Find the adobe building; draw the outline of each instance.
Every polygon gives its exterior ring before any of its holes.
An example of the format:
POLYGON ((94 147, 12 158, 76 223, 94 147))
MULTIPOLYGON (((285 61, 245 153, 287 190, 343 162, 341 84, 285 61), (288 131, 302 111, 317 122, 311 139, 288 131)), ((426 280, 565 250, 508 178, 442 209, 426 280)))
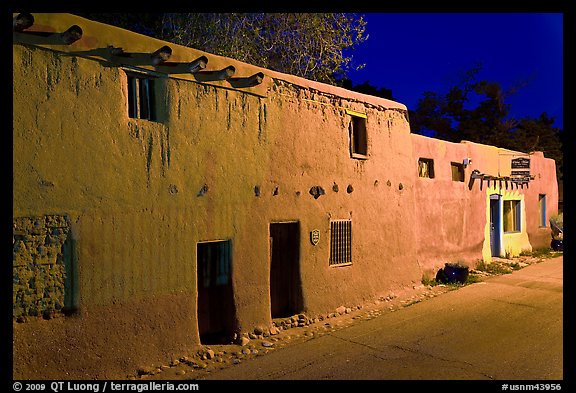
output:
POLYGON ((327 314, 340 306, 359 305, 401 288, 420 284, 424 276, 432 277, 446 262, 460 262, 472 267, 479 261, 550 246, 549 217, 556 213, 558 201, 555 162, 538 152, 523 153, 469 142, 453 143, 411 134, 407 108, 403 104, 265 69, 67 14, 13 14, 13 378, 52 379, 123 378, 143 364, 174 359, 203 345, 272 325, 274 319, 302 313, 312 316, 327 314))

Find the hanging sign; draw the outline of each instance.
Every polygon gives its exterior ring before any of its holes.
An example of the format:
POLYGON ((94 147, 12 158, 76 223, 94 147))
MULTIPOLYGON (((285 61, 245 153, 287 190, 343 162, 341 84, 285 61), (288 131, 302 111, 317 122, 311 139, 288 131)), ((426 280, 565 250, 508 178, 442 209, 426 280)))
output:
POLYGON ((529 169, 530 167, 530 158, 520 157, 511 160, 511 168, 514 169, 529 169))
POLYGON ((530 172, 530 158, 520 157, 511 160, 511 179, 514 183, 519 184, 519 183, 523 185, 524 183, 528 184, 531 179, 530 172))
POLYGON ((310 232, 310 239, 311 243, 315 246, 319 243, 320 237, 320 230, 316 229, 315 229, 310 232))

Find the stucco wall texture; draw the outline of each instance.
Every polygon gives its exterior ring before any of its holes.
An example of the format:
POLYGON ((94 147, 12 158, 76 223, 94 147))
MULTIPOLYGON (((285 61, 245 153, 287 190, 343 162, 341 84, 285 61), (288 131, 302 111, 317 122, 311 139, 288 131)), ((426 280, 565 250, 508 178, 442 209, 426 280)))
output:
MULTIPOLYGON (((446 262, 463 261, 472 267, 480 258, 491 260, 487 216, 490 193, 502 191, 468 184, 472 169, 496 175, 510 164, 510 157, 499 154, 504 150, 468 142, 455 144, 411 134, 405 105, 313 82, 168 43, 67 14, 34 14, 35 24, 30 30, 59 32, 76 23, 84 29, 82 39, 70 45, 59 45, 39 36, 14 33, 13 58, 13 214, 15 221, 56 215, 66 218, 68 235, 73 242, 77 293, 72 316, 14 324, 14 378, 121 378, 141 364, 172 359, 200 345, 197 321, 197 242, 232 240, 232 281, 236 331, 243 332, 271 324, 270 275, 270 223, 296 221, 300 226, 299 264, 303 304, 300 311, 312 315, 327 313, 342 305, 357 305, 406 286, 419 285, 423 275, 431 275, 446 262), (156 122, 128 117, 127 67, 111 63, 103 54, 109 45, 131 52, 150 53, 167 44, 173 49, 171 61, 189 61, 206 54, 210 70, 235 65, 237 77, 264 71, 264 83, 253 87, 235 87, 228 81, 199 82, 190 74, 156 73, 156 122), (351 219, 353 264, 330 266, 330 220, 351 219), (365 114, 369 151, 364 160, 351 158, 348 109, 365 114), (465 169, 465 182, 452 181, 449 162, 460 162, 469 157, 473 163, 465 169), (435 159, 435 179, 418 178, 418 158, 435 159), (326 193, 315 199, 309 191, 317 185, 326 193), (317 228, 320 241, 312 245, 309 233, 317 228), (41 351, 54 354, 49 359, 41 358, 41 351)), ((538 227, 538 194, 546 194, 548 216, 556 212, 557 192, 554 161, 537 152, 530 156, 533 182, 516 192, 524 202, 525 228, 519 239, 510 240, 515 252, 549 245, 550 229, 538 227)), ((15 250, 14 269, 20 268, 19 255, 15 250)), ((140 65, 140 70, 159 71, 148 65, 140 65)), ((14 289, 23 283, 15 279, 14 289)))

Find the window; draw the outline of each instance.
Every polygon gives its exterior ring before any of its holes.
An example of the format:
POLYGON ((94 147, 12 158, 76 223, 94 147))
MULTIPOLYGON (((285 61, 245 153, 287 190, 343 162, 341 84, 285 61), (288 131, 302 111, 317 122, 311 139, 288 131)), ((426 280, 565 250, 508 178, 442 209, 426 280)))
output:
POLYGON ((337 265, 352 264, 352 252, 351 248, 352 244, 352 235, 351 220, 336 220, 330 222, 330 259, 329 263, 331 266, 337 265))
POLYGON ((135 74, 127 74, 128 86, 128 112, 130 118, 135 118, 151 120, 156 120, 155 111, 155 102, 154 98, 155 90, 155 82, 154 78, 135 74))
POLYGON ((538 201, 539 222, 539 226, 542 227, 546 227, 547 225, 546 203, 546 195, 544 194, 539 194, 538 201))
POLYGON ((428 178, 434 178, 434 163, 432 159, 423 158, 419 158, 418 163, 418 173, 419 177, 428 178))
POLYGON ((349 128, 350 136, 350 146, 352 158, 358 158, 363 159, 367 158, 368 153, 367 132, 366 124, 367 116, 362 113, 349 110, 345 110, 351 117, 349 128))
POLYGON ((464 182, 464 168, 463 164, 459 163, 451 162, 451 166, 452 180, 458 182, 464 182))
POLYGON ((503 226, 504 232, 521 232, 521 227, 520 213, 521 201, 519 200, 505 200, 503 203, 504 219, 503 226))
POLYGON ((197 244, 198 278, 203 288, 209 288, 217 286, 223 286, 231 284, 231 241, 225 241, 203 242, 197 244))

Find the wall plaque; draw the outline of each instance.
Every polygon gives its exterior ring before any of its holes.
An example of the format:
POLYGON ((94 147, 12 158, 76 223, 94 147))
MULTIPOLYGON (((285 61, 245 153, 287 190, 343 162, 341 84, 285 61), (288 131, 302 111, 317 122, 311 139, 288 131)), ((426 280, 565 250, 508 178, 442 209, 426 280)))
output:
POLYGON ((318 244, 320 239, 320 230, 316 229, 315 229, 310 232, 310 240, 311 242, 314 246, 318 244))

